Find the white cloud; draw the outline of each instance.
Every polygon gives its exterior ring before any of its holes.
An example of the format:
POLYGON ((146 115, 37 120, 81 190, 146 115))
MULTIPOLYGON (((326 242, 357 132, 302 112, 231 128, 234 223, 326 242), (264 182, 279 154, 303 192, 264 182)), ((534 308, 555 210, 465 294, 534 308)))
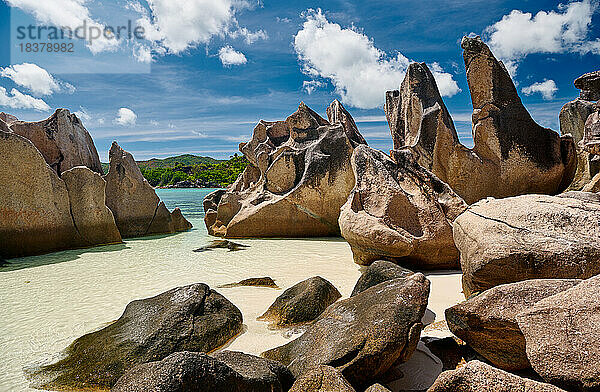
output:
POLYGON ((73 93, 76 89, 71 85, 57 80, 43 68, 42 68, 35 64, 27 63, 23 63, 4 68, 0 68, 0 76, 8 78, 12 80, 18 85, 29 89, 33 94, 46 96, 58 92, 63 91, 73 93))
MULTIPOLYGON (((9 5, 20 9, 34 16, 39 22, 58 27, 70 27, 73 31, 85 22, 88 28, 95 27, 103 31, 105 26, 92 19, 89 10, 85 5, 86 1, 84 0, 6 0, 9 5)), ((119 41, 114 38, 108 40, 103 34, 100 38, 96 39, 90 44, 86 45, 94 53, 113 50, 118 47, 119 41)))
POLYGON ((127 108, 120 108, 117 113, 117 117, 115 119, 115 123, 116 123, 122 126, 131 126, 135 125, 137 120, 137 116, 131 109, 127 108))
POLYGON ((322 82, 317 80, 312 80, 308 81, 303 81, 303 90, 309 95, 317 89, 321 87, 323 87, 326 85, 322 82))
POLYGON ((462 91, 461 90, 457 83, 453 78, 453 75, 444 71, 440 65, 436 61, 430 65, 431 71, 436 81, 437 86, 440 91, 441 95, 451 97, 462 91))
POLYGON ((138 3, 130 2, 130 7, 142 14, 137 23, 145 29, 145 37, 156 44, 154 50, 178 54, 188 49, 193 48, 200 44, 206 44, 215 36, 223 37, 227 35, 233 38, 242 37, 250 44, 259 39, 267 39, 267 34, 262 30, 252 32, 244 27, 240 27, 235 16, 237 10, 253 7, 246 1, 224 0, 146 0, 150 8, 150 13, 138 3))
MULTIPOLYGON (((305 20, 303 27, 296 35, 294 41, 294 47, 303 68, 304 73, 315 78, 320 77, 330 79, 343 102, 351 106, 366 109, 378 107, 383 103, 385 91, 398 88, 404 76, 410 60, 400 53, 390 55, 375 47, 373 41, 367 36, 355 28, 343 28, 338 24, 329 22, 320 9, 315 11, 311 9, 304 14, 305 20)), ((455 87, 447 81, 442 80, 440 84, 440 92, 444 95, 455 95, 455 87)), ((452 76, 448 74, 443 77, 451 80, 452 76)), ((438 74, 444 73, 439 70, 438 74)))
POLYGON ((0 107, 7 107, 13 109, 33 109, 39 111, 48 111, 52 108, 41 99, 36 98, 22 93, 16 89, 12 89, 9 96, 6 89, 0 86, 0 107))
POLYGON ((219 58, 224 66, 240 65, 248 63, 244 54, 234 49, 230 45, 223 47, 219 50, 219 58))
POLYGON ((157 126, 159 125, 159 122, 155 120, 151 120, 150 123, 151 125, 156 127, 157 126))
POLYGON ((529 86, 522 89, 523 93, 528 96, 537 93, 541 94, 544 100, 549 100, 553 99, 555 94, 558 90, 558 89, 554 80, 546 80, 543 82, 537 82, 529 86))
POLYGON ((535 15, 517 10, 513 11, 485 30, 488 42, 495 55, 505 62, 509 71, 514 74, 520 60, 533 53, 563 53, 567 52, 600 54, 600 39, 590 40, 587 36, 591 29, 592 16, 598 9, 598 2, 587 0, 565 4, 558 4, 558 11, 540 11, 535 15))
POLYGON ((77 111, 72 114, 74 114, 85 124, 91 122, 92 118, 92 117, 87 111, 84 107, 79 107, 81 108, 77 111))

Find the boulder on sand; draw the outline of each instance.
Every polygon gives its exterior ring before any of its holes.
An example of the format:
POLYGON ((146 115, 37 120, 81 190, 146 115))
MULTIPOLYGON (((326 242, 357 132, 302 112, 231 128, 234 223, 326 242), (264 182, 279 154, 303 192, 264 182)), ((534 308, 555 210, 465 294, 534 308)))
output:
POLYGON ((473 108, 473 133, 474 147, 469 149, 460 144, 452 121, 439 93, 434 77, 425 64, 411 64, 399 91, 388 93, 386 99, 386 113, 394 141, 394 149, 407 149, 416 154, 418 162, 445 182, 469 204, 490 196, 499 198, 531 193, 556 194, 561 192, 571 183, 576 167, 576 157, 573 139, 569 136, 560 137, 556 132, 538 125, 523 106, 516 89, 504 65, 495 58, 490 50, 479 37, 475 38, 464 37, 461 43, 473 108))
POLYGON ((540 300, 571 288, 579 284, 582 280, 556 279, 534 279, 525 281, 497 286, 469 299, 465 302, 446 309, 445 314, 447 323, 451 332, 466 343, 495 366, 510 371, 527 369, 531 367, 525 351, 525 339, 517 324, 516 315, 521 312, 530 308, 540 300))
POLYGON ((338 370, 330 366, 321 365, 311 369, 296 380, 289 392, 356 392, 352 386, 343 376, 338 370))
POLYGON ((566 392, 561 389, 552 385, 539 382, 524 378, 493 367, 480 361, 475 360, 469 362, 464 366, 455 370, 443 371, 427 392, 511 392, 517 391, 536 392, 566 392))
POLYGON ((273 327, 281 327, 304 323, 315 320, 330 305, 339 299, 341 295, 337 289, 328 281, 318 276, 305 280, 289 288, 282 293, 258 320, 269 321, 273 327))
POLYGON ((128 371, 122 376, 111 390, 113 392, 187 392, 191 391, 230 392, 287 392, 293 382, 293 377, 286 368, 279 363, 243 353, 227 351, 211 356, 201 353, 184 351, 171 354, 162 360, 140 364, 128 371))
POLYGON ((382 259, 421 269, 457 268, 459 256, 453 240, 451 221, 467 207, 464 201, 447 185, 417 163, 409 151, 392 150, 392 158, 377 150, 364 146, 359 146, 355 150, 351 160, 356 182, 346 203, 342 206, 339 221, 342 235, 351 246, 355 262, 362 265, 368 265, 377 260, 382 259))
POLYGON ((71 113, 66 109, 57 109, 54 114, 45 120, 37 122, 14 121, 8 125, 13 132, 30 140, 39 150, 50 167, 54 169, 59 176, 65 171, 77 166, 85 166, 97 173, 103 174, 98 154, 93 141, 90 135, 76 115, 71 113))
POLYGON ((112 212, 122 237, 126 238, 143 236, 152 234, 173 233, 191 228, 191 224, 184 219, 180 211, 169 212, 154 190, 143 176, 132 155, 121 148, 117 143, 113 141, 109 154, 109 171, 104 177, 106 184, 106 204, 112 212))
POLYGON ((423 274, 417 273, 409 277, 388 281, 372 287, 353 297, 334 303, 308 327, 303 335, 283 346, 264 352, 261 356, 283 362, 297 378, 318 365, 332 366, 342 373, 345 379, 356 387, 367 387, 367 383, 383 373, 396 363, 406 362, 412 355, 418 343, 422 327, 421 320, 426 310, 430 284, 423 274))
POLYGON ((106 183, 101 176, 88 168, 83 166, 77 166, 62 173, 62 178, 66 185, 69 197, 71 212, 76 230, 87 245, 121 243, 122 241, 121 236, 118 230, 112 213, 105 203, 105 191, 106 183))
POLYGON ((332 112, 338 113, 331 118, 342 122, 331 124, 301 102, 297 111, 284 121, 270 122, 262 121, 256 126, 251 141, 240 144, 240 150, 251 163, 225 193, 212 193, 205 204, 205 220, 209 233, 229 238, 252 237, 306 237, 339 235, 338 217, 340 207, 346 200, 354 184, 354 177, 350 165, 350 157, 355 145, 363 142, 356 129, 346 129, 347 124, 353 124, 349 115, 339 107, 332 112))
POLYGON ((351 297, 356 295, 364 291, 369 288, 386 281, 399 278, 405 278, 413 274, 414 272, 397 265, 398 264, 383 260, 378 260, 366 268, 356 283, 352 292, 351 297))
POLYGON ((558 196, 536 195, 526 195, 502 199, 489 198, 474 204, 456 219, 453 224, 454 240, 460 252, 460 260, 463 273, 463 291, 467 299, 472 293, 480 292, 501 284, 531 279, 585 279, 600 273, 600 227, 597 222, 600 211, 600 198, 598 194, 582 192, 568 192, 558 196))
POLYGON ((527 356, 534 370, 546 381, 566 389, 576 391, 600 391, 600 331, 600 276, 594 276, 567 290, 541 300, 532 307, 518 314, 516 318, 520 329, 525 337, 527 356))
POLYGON ((242 314, 231 302, 204 284, 195 284, 176 288, 151 298, 134 301, 128 304, 122 316, 109 326, 76 339, 66 350, 65 357, 57 362, 43 367, 30 374, 33 387, 45 389, 107 389, 113 386, 125 371, 140 363, 160 360, 175 352, 181 351, 210 352, 224 345, 242 331, 242 314))

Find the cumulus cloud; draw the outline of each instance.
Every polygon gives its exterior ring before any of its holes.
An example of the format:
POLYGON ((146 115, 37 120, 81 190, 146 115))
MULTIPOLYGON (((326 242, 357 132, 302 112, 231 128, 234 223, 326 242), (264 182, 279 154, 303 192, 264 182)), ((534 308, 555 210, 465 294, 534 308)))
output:
POLYGON ((310 95, 313 92, 317 89, 326 85, 322 82, 317 80, 312 80, 310 81, 304 81, 303 84, 303 90, 310 95))
MULTIPOLYGON (((105 26, 91 18, 90 10, 85 6, 86 0, 5 0, 9 5, 20 9, 34 16, 39 22, 58 27, 68 27, 74 30, 85 22, 88 27, 96 27, 103 31, 105 26)), ((91 44, 88 41, 88 48, 94 53, 113 50, 117 48, 119 44, 118 40, 114 38, 108 39, 102 35, 100 38, 93 40, 91 44)))
POLYGON ((246 64, 247 60, 244 54, 234 49, 230 45, 223 47, 219 50, 219 58, 223 65, 228 67, 234 65, 239 65, 246 64))
POLYGON ((9 95, 6 89, 0 86, 0 107, 7 107, 13 109, 33 109, 39 111, 49 111, 51 108, 44 100, 22 93, 16 89, 13 88, 9 95))
POLYGON ((591 30, 592 15, 598 10, 598 2, 587 0, 558 5, 557 10, 541 11, 534 15, 517 10, 513 11, 494 24, 486 28, 485 32, 487 40, 496 56, 503 60, 510 72, 514 74, 520 60, 533 53, 591 53, 600 54, 600 39, 593 40, 588 37, 591 30))
MULTIPOLYGON (((302 65, 302 69, 304 73, 315 78, 322 77, 330 80, 344 102, 351 106, 367 109, 378 107, 383 103, 385 90, 398 88, 406 72, 410 60, 400 53, 390 55, 375 47, 373 41, 363 33, 355 28, 343 28, 338 24, 329 22, 320 9, 315 11, 311 9, 304 14, 305 20, 303 27, 296 35, 294 39, 294 48, 302 65)), ((443 79, 440 83, 440 92, 446 96, 455 94, 455 87, 443 79)), ((448 74, 444 78, 452 80, 452 76, 448 74)), ((442 74, 440 66, 438 70, 438 76, 442 74)))
POLYGON ((57 80, 49 73, 44 69, 35 64, 29 63, 23 63, 4 68, 0 68, 0 76, 11 79, 14 83, 31 91, 33 94, 45 96, 61 91, 73 93, 75 89, 72 85, 57 80))
POLYGON ((435 62, 430 65, 431 71, 435 79, 439 89, 442 95, 450 97, 458 94, 461 90, 458 85, 456 81, 453 79, 453 75, 444 71, 440 64, 435 62))
POLYGON ((539 92, 544 100, 549 100, 553 99, 555 94, 558 90, 558 89, 554 80, 546 80, 543 82, 537 82, 527 87, 524 87, 522 90, 523 93, 528 96, 539 92))
POLYGON ((241 37, 248 43, 252 43, 259 39, 267 39, 267 34, 262 30, 253 32, 244 27, 240 27, 235 16, 236 11, 246 8, 251 8, 249 3, 245 1, 225 0, 146 0, 150 9, 150 12, 138 3, 130 1, 130 7, 140 13, 142 17, 136 22, 145 29, 145 37, 156 44, 153 49, 161 54, 168 53, 178 54, 188 49, 193 48, 200 44, 206 44, 215 36, 229 36, 234 38, 241 37))
POLYGON ((127 108, 120 108, 117 113, 117 116, 114 121, 118 124, 122 126, 131 126, 135 125, 137 120, 137 116, 131 109, 127 108))

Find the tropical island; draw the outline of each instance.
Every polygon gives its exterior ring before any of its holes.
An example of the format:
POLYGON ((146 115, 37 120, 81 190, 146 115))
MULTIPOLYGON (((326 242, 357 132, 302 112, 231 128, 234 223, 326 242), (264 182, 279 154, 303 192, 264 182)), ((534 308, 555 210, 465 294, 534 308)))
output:
POLYGON ((117 40, 110 34, 90 39, 68 58, 50 57, 53 74, 27 60, 1 67, 0 86, 0 317, 0 391, 166 392, 600 392, 600 109, 599 30, 600 2, 577 0, 532 15, 533 0, 506 15, 507 3, 470 7, 461 2, 403 3, 403 7, 348 0, 325 11, 302 3, 233 1, 157 0, 114 4, 69 0, 46 2, 0 1, 0 25, 15 24, 1 12, 8 7, 51 24, 83 21, 83 30, 111 32, 107 14, 127 15, 130 29, 150 35, 117 40), (244 12, 259 16, 252 20, 242 19, 244 12), (101 71, 76 74, 100 65, 101 71))

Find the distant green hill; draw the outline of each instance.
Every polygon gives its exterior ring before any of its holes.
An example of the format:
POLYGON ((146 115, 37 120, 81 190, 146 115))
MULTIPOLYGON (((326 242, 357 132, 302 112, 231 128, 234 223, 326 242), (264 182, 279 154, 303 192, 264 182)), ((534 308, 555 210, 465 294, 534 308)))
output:
MULTIPOLYGON (((181 156, 170 157, 163 159, 154 158, 149 160, 141 161, 135 161, 141 169, 156 168, 174 168, 178 166, 190 166, 202 164, 216 164, 227 161, 225 160, 220 160, 210 157, 198 156, 190 154, 179 155, 181 156)), ((109 167, 109 163, 101 163, 104 173, 108 173, 109 167)))
POLYGON ((209 157, 199 156, 188 154, 178 156, 165 158, 166 159, 158 159, 156 158, 144 161, 137 161, 139 168, 173 168, 179 165, 182 166, 190 166, 202 164, 217 164, 224 161, 223 160, 219 160, 209 157))
MULTIPOLYGON (((220 160, 209 157, 199 156, 188 154, 162 159, 152 159, 144 161, 137 161, 139 168, 144 176, 152 186, 171 186, 181 182, 186 181, 196 186, 215 187, 224 187, 235 181, 240 173, 244 170, 248 163, 245 157, 236 154, 227 160, 220 160)), ((109 163, 102 163, 102 168, 104 173, 108 173, 109 167, 109 163)))

